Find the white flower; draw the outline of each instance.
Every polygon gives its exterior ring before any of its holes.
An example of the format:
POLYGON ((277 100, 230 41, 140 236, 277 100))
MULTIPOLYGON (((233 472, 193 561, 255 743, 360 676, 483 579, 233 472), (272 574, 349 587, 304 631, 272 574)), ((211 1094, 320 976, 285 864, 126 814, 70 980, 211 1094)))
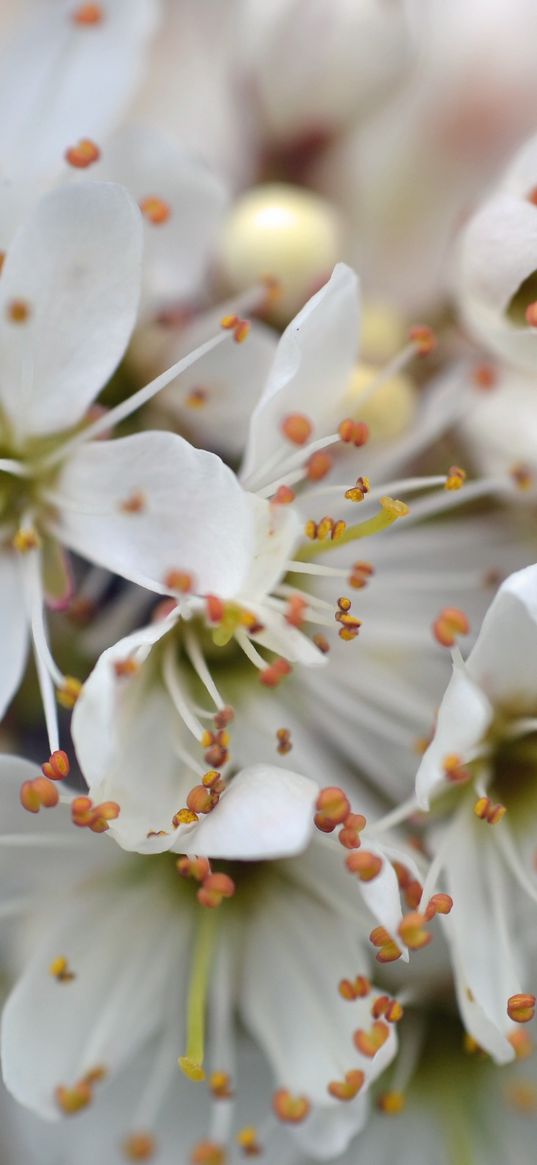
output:
MULTIPOLYGON (((396 1049, 395 1021, 372 1009, 379 997, 369 983, 355 978, 371 966, 366 940, 372 921, 341 859, 342 851, 334 839, 318 835, 301 854, 280 860, 227 865, 236 886, 232 899, 213 909, 201 904, 200 859, 181 859, 181 879, 170 854, 151 859, 122 855, 119 848, 88 836, 80 854, 62 828, 50 836, 42 817, 30 819, 27 833, 12 833, 17 782, 9 779, 10 758, 3 761, 5 793, 0 853, 31 857, 22 904, 6 888, 0 908, 4 914, 28 911, 29 927, 21 932, 30 953, 5 1007, 1 1028, 4 1082, 18 1100, 49 1121, 84 1108, 108 1087, 142 1055, 148 1080, 134 1109, 131 1089, 119 1103, 124 1132, 159 1134, 160 1109, 178 1076, 177 1056, 186 1075, 200 1081, 206 1064, 215 1097, 215 1140, 228 1143, 234 1125, 233 1094, 243 1086, 236 1062, 235 1011, 270 1063, 277 1092, 264 1097, 267 1115, 270 1105, 312 1157, 325 1159, 342 1150, 367 1116, 366 1089, 391 1059, 396 1049), (52 873, 41 857, 51 851, 61 863, 52 873), (349 980, 349 991, 337 990, 342 979, 349 980)), ((366 902, 384 901, 384 917, 395 930, 401 917, 395 874, 388 862, 379 879, 361 887, 366 902)), ((31 772, 31 766, 19 761, 14 776, 31 772)), ((277 832, 273 832, 276 852, 281 852, 277 832)), ((407 868, 416 873, 412 857, 407 868)))
POLYGON ((456 657, 452 679, 440 708, 434 737, 417 774, 416 789, 419 805, 428 808, 431 797, 440 822, 432 830, 433 866, 425 888, 441 873, 455 905, 446 925, 446 934, 451 946, 460 1008, 467 1028, 496 1060, 504 1063, 515 1056, 518 1024, 533 1016, 535 979, 529 956, 537 893, 533 862, 535 840, 537 667, 537 567, 532 566, 511 576, 500 589, 485 618, 480 635, 465 665, 456 657), (444 802, 435 798, 451 787, 451 796, 444 802))

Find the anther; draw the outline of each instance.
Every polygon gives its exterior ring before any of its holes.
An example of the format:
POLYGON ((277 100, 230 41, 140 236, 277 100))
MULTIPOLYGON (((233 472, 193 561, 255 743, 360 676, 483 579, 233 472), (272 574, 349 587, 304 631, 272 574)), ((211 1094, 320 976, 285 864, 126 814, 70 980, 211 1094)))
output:
POLYGON ((280 728, 276 730, 277 748, 278 755, 287 755, 292 749, 291 733, 289 729, 284 728, 280 728))
POLYGON ((61 750, 56 750, 51 755, 48 761, 43 763, 41 767, 43 775, 50 780, 62 780, 66 779, 70 771, 70 764, 69 759, 65 751, 61 750))
POLYGON ((356 479, 355 486, 345 491, 344 497, 348 500, 355 502, 362 502, 370 491, 370 481, 368 477, 364 476, 360 476, 356 479))
POLYGON ((6 316, 12 323, 21 324, 26 322, 30 316, 31 312, 30 306, 27 301, 20 299, 14 299, 9 301, 6 307, 6 316))
POLYGON ((373 1058, 384 1044, 389 1036, 389 1026, 381 1020, 374 1022, 369 1030, 359 1029, 353 1033, 353 1039, 356 1049, 368 1058, 373 1058))
POLYGON ((310 1101, 304 1096, 299 1096, 291 1094, 287 1089, 281 1088, 274 1093, 272 1099, 272 1107, 274 1113, 278 1119, 285 1123, 297 1124, 302 1122, 309 1114, 311 1107, 310 1101))
POLYGON ((220 906, 224 899, 229 899, 234 895, 236 887, 231 877, 223 873, 210 873, 197 892, 197 898, 202 906, 212 909, 220 906))
POLYGON ((190 858, 187 856, 182 856, 177 859, 176 868, 181 877, 187 878, 191 878, 201 883, 204 882, 211 872, 210 861, 205 857, 196 857, 190 858))
POLYGON ((411 911, 403 917, 398 930, 399 935, 405 944, 412 950, 417 950, 421 949, 430 943, 432 937, 424 925, 427 920, 425 915, 417 911, 411 911))
POLYGON ((391 1091, 382 1094, 378 1097, 377 1102, 378 1107, 385 1115, 397 1115, 402 1112, 405 1106, 405 1100, 404 1096, 401 1092, 391 1091))
POLYGON ((68 961, 65 956, 58 956, 53 960, 49 966, 49 974, 59 982, 62 983, 72 982, 76 977, 75 973, 70 969, 68 961))
POLYGON ((218 769, 210 769, 202 776, 202 785, 206 788, 216 792, 218 794, 224 791, 225 784, 218 769))
POLYGON ((428 325, 415 325, 409 329, 409 339, 416 347, 418 355, 425 356, 431 353, 437 346, 438 341, 434 332, 428 325))
POLYGON ((230 705, 226 705, 218 710, 214 717, 214 721, 216 729, 221 729, 232 723, 235 717, 235 713, 234 708, 230 705))
POLYGON ((338 835, 338 840, 341 845, 348 849, 354 850, 359 848, 361 844, 360 833, 366 826, 366 818, 360 814, 349 813, 338 835))
POLYGON ((75 677, 71 676, 64 676, 62 684, 56 691, 57 700, 60 705, 68 710, 72 710, 75 706, 82 690, 82 682, 75 677))
POLYGON ((200 387, 196 387, 189 391, 184 400, 184 404, 189 408, 193 410, 198 410, 203 408, 207 405, 209 392, 205 389, 200 387))
POLYGON ((428 922, 436 915, 439 914, 446 915, 450 913, 453 907, 453 900, 451 896, 445 893, 436 893, 430 898, 425 911, 425 917, 428 922))
POLYGON ((531 1057, 534 1052, 534 1043, 526 1030, 520 1028, 509 1033, 507 1038, 514 1050, 517 1059, 525 1060, 531 1057))
POLYGON ((135 1161, 144 1161, 151 1160, 154 1156, 156 1152, 156 1142, 152 1134, 145 1132, 138 1132, 129 1135, 124 1141, 122 1145, 123 1154, 128 1160, 135 1161))
POLYGON ((45 777, 38 777, 33 780, 28 780, 24 781, 20 788, 19 797, 21 805, 28 811, 35 814, 39 812, 41 808, 53 808, 59 803, 59 794, 57 789, 53 782, 45 777))
POLYGON ((129 514, 138 514, 144 512, 146 505, 146 501, 145 497, 141 491, 135 491, 125 499, 119 503, 119 508, 122 513, 129 514))
POLYGON ((442 766, 445 778, 452 783, 462 783, 468 781, 471 776, 471 772, 464 764, 461 757, 457 754, 449 754, 443 759, 442 766))
POLYGON ((233 338, 236 343, 242 343, 248 336, 250 329, 250 323, 246 320, 236 315, 226 315, 220 321, 220 326, 225 330, 229 330, 233 332, 233 338))
POLYGON ((28 526, 23 528, 18 529, 12 539, 12 546, 19 554, 25 554, 41 547, 41 540, 37 531, 32 527, 28 526))
POLYGON ((340 787, 325 787, 319 792, 315 806, 316 812, 314 818, 314 823, 319 830, 326 833, 330 833, 338 826, 344 823, 350 812, 350 804, 346 795, 340 787))
POLYGON ((333 461, 329 454, 323 450, 316 450, 310 457, 306 464, 306 468, 308 480, 313 482, 317 482, 324 479, 333 467, 333 461))
POLYGON ((296 496, 293 490, 287 485, 284 484, 279 486, 276 492, 271 499, 272 504, 281 505, 285 505, 290 504, 294 501, 296 496))
POLYGON ((216 1099, 220 1099, 227 1100, 232 1098, 233 1094, 231 1083, 231 1079, 229 1073, 220 1071, 211 1072, 209 1079, 209 1086, 212 1096, 216 1099))
POLYGON ((54 1095, 56 1102, 59 1107, 65 1115, 74 1115, 89 1105, 93 1097, 92 1087, 84 1079, 70 1088, 60 1085, 55 1089, 54 1095))
POLYGON ((535 486, 535 475, 530 466, 524 463, 516 463, 509 471, 512 480, 517 489, 522 492, 526 492, 535 486))
POLYGON ((77 144, 68 148, 65 152, 64 156, 66 161, 75 168, 84 169, 97 162, 101 156, 101 152, 98 146, 90 139, 80 139, 77 144))
POLYGON ((375 999, 371 1008, 371 1014, 374 1019, 379 1019, 382 1017, 389 1023, 399 1022, 402 1018, 404 1013, 402 1005, 396 1000, 387 995, 381 995, 375 999))
POLYGON ((369 939, 373 946, 377 948, 376 961, 383 964, 398 960, 401 956, 402 952, 398 945, 385 928, 379 925, 370 932, 369 939))
POLYGON ((507 1013, 510 1019, 517 1023, 526 1023, 530 1021, 534 1018, 537 1000, 535 995, 518 993, 512 996, 507 1000, 507 1013))
POLYGON ((140 209, 144 217, 154 225, 161 225, 167 222, 171 216, 171 210, 170 205, 161 198, 156 196, 148 196, 141 200, 139 204, 140 209))
POLYGON ((466 480, 466 473, 464 469, 459 466, 451 466, 448 471, 445 484, 444 485, 444 489, 448 491, 455 491, 461 489, 466 480))
POLYGON ((93 832, 99 833, 106 832, 109 828, 109 822, 116 819, 121 811, 119 805, 113 801, 104 802, 94 806, 92 800, 86 796, 74 797, 71 803, 71 816, 73 824, 81 828, 87 827, 93 832))
POLYGON ((307 443, 313 432, 313 425, 310 419, 306 415, 297 413, 288 415, 282 420, 280 428, 283 434, 291 443, 298 446, 302 446, 307 443))
POLYGON ((433 623, 432 626, 433 633, 438 643, 445 647, 452 648, 455 644, 458 635, 467 635, 470 630, 470 626, 469 621, 465 613, 461 610, 456 608, 446 607, 440 613, 433 623))
POLYGON ((194 787, 190 790, 186 799, 187 808, 197 815, 210 813, 216 806, 219 800, 219 794, 212 789, 201 784, 194 787))
POLYGON ((491 825, 497 825, 503 818, 507 811, 506 807, 500 803, 494 804, 489 797, 483 796, 475 802, 473 809, 476 816, 491 825))
POLYGON ((345 864, 348 871, 357 876, 361 882, 369 882, 373 880, 380 874, 383 864, 382 860, 378 855, 360 849, 358 852, 353 852, 348 855, 345 860, 345 864))
POLYGON ((533 328, 537 328, 537 301, 536 301, 529 304, 525 312, 525 319, 529 326, 533 328))
POLYGON ((187 808, 182 808, 172 817, 172 824, 174 828, 178 828, 182 825, 189 825, 198 822, 199 818, 197 813, 187 808))
POLYGON ((209 623, 215 625, 221 623, 225 614, 225 605, 222 599, 217 596, 209 594, 205 596, 206 610, 207 619, 209 623))
POLYGON ((164 580, 164 584, 168 589, 183 594, 191 594, 195 589, 195 581, 193 575, 189 572, 181 570, 173 569, 166 574, 164 580))
POLYGON ((258 1140, 256 1129, 252 1126, 246 1126, 237 1133, 235 1139, 245 1157, 254 1156, 258 1156, 263 1152, 262 1147, 258 1140))
POLYGON ((342 442, 348 444, 352 444, 356 447, 361 447, 366 444, 369 438, 369 429, 367 424, 362 421, 355 421, 350 418, 346 418, 338 425, 338 434, 342 442))
POLYGON ((318 649, 322 654, 328 654, 330 650, 330 645, 326 637, 321 633, 316 633, 313 637, 313 642, 318 649))
POLYGON ((371 988, 371 983, 364 975, 357 975, 354 980, 342 979, 338 985, 338 990, 341 997, 348 1001, 354 1001, 358 998, 365 998, 370 994, 371 988))
POLYGON ((497 383, 498 378, 496 369, 493 365, 483 362, 476 365, 472 374, 472 380, 474 385, 479 389, 487 392, 494 388, 497 383))
POLYGON ((358 561, 352 565, 348 581, 350 586, 355 589, 361 589, 365 587, 374 573, 374 567, 369 562, 358 561))
POLYGON ((100 4, 92 3, 82 3, 71 15, 71 19, 75 24, 85 26, 91 26, 100 24, 104 18, 103 8, 100 4))
POLYGON ((291 673, 292 668, 288 661, 278 657, 272 664, 258 673, 258 677, 261 683, 270 688, 277 687, 284 677, 291 673))
POLYGON ((219 1144, 205 1140, 199 1143, 194 1149, 191 1156, 191 1165, 226 1165, 226 1156, 225 1149, 219 1144))
POLYGON ((140 663, 132 656, 113 661, 113 667, 115 675, 119 679, 129 678, 137 674, 140 669, 140 663))
POLYGON ((289 599, 286 608, 284 616, 286 622, 291 626, 298 628, 302 626, 305 618, 305 614, 307 610, 307 601, 299 595, 292 595, 289 599))
POLYGON ((365 1081, 365 1073, 359 1069, 354 1069, 345 1073, 344 1081, 332 1081, 327 1086, 327 1090, 330 1095, 336 1099, 346 1102, 353 1100, 358 1094, 365 1081))

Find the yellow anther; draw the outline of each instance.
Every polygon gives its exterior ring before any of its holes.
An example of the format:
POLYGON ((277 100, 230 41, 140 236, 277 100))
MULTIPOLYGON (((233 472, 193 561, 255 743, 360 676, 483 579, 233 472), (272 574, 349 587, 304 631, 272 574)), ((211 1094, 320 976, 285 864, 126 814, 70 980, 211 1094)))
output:
POLYGON ((405 1096, 401 1093, 396 1091, 392 1091, 381 1094, 378 1098, 378 1106, 381 1111, 388 1115, 397 1115, 401 1113, 405 1106, 405 1096))
POLYGON ((211 1073, 209 1080, 209 1084, 210 1090, 214 1098, 219 1099, 229 1099, 234 1095, 231 1086, 231 1079, 229 1073, 220 1071, 211 1073))
POLYGON ((51 963, 49 967, 49 974, 60 982, 67 982, 71 981, 76 977, 74 972, 70 970, 67 958, 64 956, 57 956, 51 963))
POLYGON ((506 807, 499 803, 494 805, 488 796, 483 796, 476 801, 473 808, 476 816, 491 825, 497 825, 503 818, 507 811, 506 807))
POLYGON ((70 710, 74 708, 81 693, 83 684, 74 676, 65 676, 61 687, 57 689, 56 695, 59 704, 63 707, 70 710))
POLYGON ((236 1134, 236 1141, 245 1156, 257 1156, 261 1154, 262 1148, 258 1140, 256 1129, 252 1126, 246 1126, 236 1134))
POLYGON ((24 554, 41 547, 41 540, 37 531, 32 526, 18 529, 12 539, 12 547, 19 553, 24 554))
POLYGON ((186 825, 193 824, 199 820, 197 813, 185 807, 179 810, 174 816, 172 820, 173 827, 177 828, 181 825, 186 825))
POLYGON ((453 466, 449 469, 444 488, 449 491, 452 491, 461 489, 466 479, 466 472, 460 466, 453 466))

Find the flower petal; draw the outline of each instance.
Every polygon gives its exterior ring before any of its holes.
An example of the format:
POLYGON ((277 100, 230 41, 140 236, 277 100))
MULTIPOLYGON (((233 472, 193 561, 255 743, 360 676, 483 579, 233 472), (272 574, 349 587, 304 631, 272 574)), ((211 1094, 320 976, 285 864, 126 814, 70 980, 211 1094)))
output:
POLYGON ((503 583, 485 616, 479 636, 467 662, 468 674, 480 684, 493 703, 509 702, 521 716, 526 710, 529 715, 534 714, 537 697, 537 564, 514 573, 503 583))
POLYGON ((277 450, 285 450, 285 439, 282 435, 281 424, 288 415, 297 413, 306 415, 313 424, 313 439, 333 432, 341 418, 341 404, 357 353, 359 329, 359 292, 357 276, 349 267, 339 262, 328 282, 312 297, 283 333, 263 394, 253 414, 242 474, 245 485, 252 491, 269 482, 278 473, 265 471, 264 464, 273 464, 277 450))
POLYGON ((77 423, 120 361, 135 321, 139 290, 142 232, 139 215, 125 189, 109 184, 85 184, 61 188, 44 197, 14 239, 5 263, 0 294, 0 400, 20 436, 49 434, 77 423), (28 309, 27 320, 13 321, 12 305, 20 302, 28 309))
POLYGON ((2 664, 0 668, 0 719, 2 719, 11 700, 18 688, 24 671, 29 646, 29 621, 25 605, 21 598, 21 574, 16 555, 5 549, 0 555, 0 572, 2 664))
MULTIPOLYGON (((200 821, 188 836, 188 850, 200 855, 243 860, 271 859, 297 854, 305 848, 313 831, 313 810, 318 787, 313 781, 297 773, 270 765, 257 764, 243 770, 235 776, 215 809, 200 821)), ((183 853, 185 843, 180 839, 174 848, 183 853)))
POLYGON ((62 499, 56 533, 70 547, 88 559, 161 594, 171 589, 164 582, 170 570, 189 571, 199 593, 213 592, 224 598, 237 594, 250 564, 253 540, 252 519, 248 500, 231 471, 215 455, 193 448, 182 437, 166 432, 147 432, 116 440, 90 443, 78 449, 64 467, 57 487, 62 499))
POLYGON ((416 777, 416 797, 421 808, 428 809, 431 795, 440 788, 448 785, 444 763, 445 759, 450 756, 460 757, 463 762, 481 740, 492 720, 493 710, 485 694, 461 662, 455 662, 452 676, 439 710, 434 737, 424 755, 416 777))

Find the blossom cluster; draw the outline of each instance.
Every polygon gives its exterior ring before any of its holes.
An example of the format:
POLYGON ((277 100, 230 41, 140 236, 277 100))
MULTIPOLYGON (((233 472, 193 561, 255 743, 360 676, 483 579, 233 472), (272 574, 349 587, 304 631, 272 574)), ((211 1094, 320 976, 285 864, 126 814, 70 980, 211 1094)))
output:
POLYGON ((124 1165, 137 1160, 163 1165, 310 1165, 426 1161, 428 1165, 531 1165, 535 1158, 537 1069, 531 1025, 537 1006, 537 411, 537 139, 535 125, 537 9, 531 0, 6 0, 0 13, 0 845, 0 1165, 124 1165))

